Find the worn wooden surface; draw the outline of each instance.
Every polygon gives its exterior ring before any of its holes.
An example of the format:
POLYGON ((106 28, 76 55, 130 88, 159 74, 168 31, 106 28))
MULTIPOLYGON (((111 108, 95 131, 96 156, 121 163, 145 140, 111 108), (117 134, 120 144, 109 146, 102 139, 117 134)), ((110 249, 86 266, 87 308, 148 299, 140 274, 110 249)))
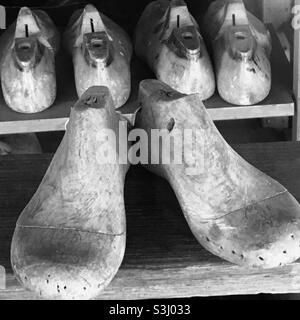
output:
MULTIPOLYGON (((77 98, 72 67, 72 62, 62 50, 57 58, 57 88, 58 86, 57 98, 53 106, 46 110, 40 113, 29 115, 17 113, 8 108, 4 102, 1 90, 0 91, 0 134, 24 133, 29 132, 65 131, 65 124, 69 118, 70 110, 77 98)), ((229 120, 271 117, 294 116, 294 103, 292 97, 292 85, 289 64, 279 41, 274 32, 272 32, 273 43, 272 62, 273 69, 271 94, 259 106, 235 106, 227 103, 222 100, 217 93, 205 103, 213 120, 229 120)), ((139 82, 144 79, 156 78, 146 65, 134 57, 131 65, 132 75, 132 90, 131 95, 127 103, 120 109, 123 114, 132 115, 138 106, 136 102, 139 82)))
MULTIPOLYGON (((209 253, 198 244, 192 235, 183 216, 175 196, 168 183, 139 167, 132 167, 128 175, 125 190, 125 195, 127 215, 127 247, 124 261, 116 277, 99 299, 138 299, 246 294, 267 293, 300 293, 300 262, 281 268, 266 270, 245 269, 231 264, 209 253)), ((0 262, 7 270, 7 286, 5 290, 0 290, 0 299, 31 299, 35 296, 20 287, 11 272, 9 256, 11 239, 17 217, 33 194, 47 168, 52 156, 46 154, 35 156, 9 156, 0 158, 0 262)), ((235 146, 234 147, 245 159, 283 184, 300 202, 300 143, 272 143, 235 146)))
MULTIPOLYGON (((62 48, 56 60, 57 88, 57 98, 53 105, 49 108, 42 112, 33 114, 26 114, 18 113, 10 109, 4 102, 2 91, 0 85, 0 134, 8 134, 34 132, 64 131, 66 122, 68 121, 70 113, 70 109, 78 99, 75 86, 72 60, 62 48)), ((131 68, 132 72, 132 78, 131 82, 132 89, 131 96, 123 108, 125 113, 129 110, 133 112, 137 107, 136 103, 138 91, 138 87, 140 80, 148 77, 153 78, 152 74, 142 62, 141 63, 136 57, 132 62, 131 68)))
MULTIPOLYGON (((273 117, 292 116, 294 115, 294 102, 292 96, 292 76, 290 72, 290 66, 283 49, 277 36, 274 31, 273 27, 269 25, 269 30, 271 31, 273 48, 271 56, 272 72, 272 86, 270 94, 263 102, 258 105, 248 106, 238 106, 230 104, 221 99, 217 91, 211 98, 204 102, 212 119, 216 121, 223 120, 230 120, 247 119, 273 117)), ((144 64, 137 61, 135 67, 139 68, 139 71, 133 70, 137 77, 135 77, 137 84, 139 80, 153 78, 153 75, 144 64)), ((135 86, 130 103, 126 105, 121 109, 124 114, 131 114, 135 111, 137 106, 134 102, 136 98, 137 90, 135 86)))

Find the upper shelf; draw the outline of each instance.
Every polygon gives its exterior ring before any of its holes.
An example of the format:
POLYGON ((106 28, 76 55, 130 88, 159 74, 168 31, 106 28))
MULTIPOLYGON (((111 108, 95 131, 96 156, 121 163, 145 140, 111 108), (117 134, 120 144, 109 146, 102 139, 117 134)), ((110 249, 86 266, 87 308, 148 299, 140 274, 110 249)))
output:
MULTIPOLYGON (((292 96, 292 82, 289 62, 286 57, 276 34, 271 24, 269 28, 271 32, 273 41, 273 48, 271 60, 272 66, 272 88, 270 94, 263 102, 258 105, 250 106, 237 106, 227 103, 221 99, 217 92, 213 97, 204 102, 213 120, 231 120, 273 117, 290 116, 294 116, 294 102, 292 96)), ((56 101, 53 106, 42 112, 30 115, 17 113, 8 108, 4 102, 1 90, 0 91, 0 134, 7 134, 33 132, 60 131, 65 130, 65 125, 69 117, 70 109, 77 100, 72 67, 72 59, 61 52, 57 58, 57 81, 58 89, 56 101)), ((134 58, 132 64, 132 92, 129 101, 120 109, 124 115, 132 115, 137 108, 138 85, 141 80, 150 78, 154 78, 154 76, 147 66, 136 58, 134 58)))

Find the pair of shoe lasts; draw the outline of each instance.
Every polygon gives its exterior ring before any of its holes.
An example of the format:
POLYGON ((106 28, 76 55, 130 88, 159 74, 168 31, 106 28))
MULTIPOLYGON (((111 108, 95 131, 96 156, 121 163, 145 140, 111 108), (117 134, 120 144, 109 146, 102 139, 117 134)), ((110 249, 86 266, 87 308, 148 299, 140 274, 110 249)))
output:
MULTIPOLYGON (((20 113, 36 113, 46 109, 52 105, 56 97, 56 77, 55 58, 60 46, 60 36, 55 26, 48 15, 42 10, 31 10, 24 6, 19 12, 16 22, 10 26, 0 39, 1 59, 0 66, 2 89, 5 101, 10 108, 20 113)), ((110 90, 114 100, 115 108, 122 106, 130 96, 130 63, 132 51, 131 42, 123 30, 107 17, 102 14, 92 5, 88 5, 82 10, 76 11, 71 18, 64 36, 64 44, 68 52, 73 58, 76 88, 79 98, 90 86, 101 85, 107 86, 110 90)))
MULTIPOLYGON (((227 102, 238 105, 252 105, 260 102, 268 96, 271 86, 271 69, 270 65, 271 39, 268 31, 260 21, 247 11, 242 0, 218 0, 211 3, 203 24, 203 29, 213 50, 217 85, 220 96, 227 102)), ((137 25, 135 39, 135 50, 140 58, 147 61, 148 65, 153 69, 158 79, 164 82, 179 92, 186 94, 199 93, 202 100, 205 100, 212 96, 215 90, 215 77, 211 61, 197 23, 188 10, 184 0, 157 0, 148 4, 137 25)))
MULTIPOLYGON (((107 144, 107 137, 100 133, 105 127, 114 131, 118 140, 119 121, 124 120, 122 115, 115 110, 108 87, 92 87, 86 91, 72 110, 66 133, 38 189, 18 220, 12 242, 11 259, 13 268, 18 278, 24 286, 44 298, 75 299, 95 298, 112 280, 121 264, 125 249, 126 236, 124 196, 124 181, 129 165, 107 164, 101 160, 106 151, 117 157, 116 144, 107 144)), ((203 105, 199 94, 183 95, 158 80, 145 80, 140 84, 139 97, 141 108, 136 117, 136 126, 147 131, 148 135, 152 129, 168 129, 171 135, 175 130, 200 129, 203 140, 195 149, 204 156, 205 172, 197 172, 192 176, 185 174, 189 163, 148 165, 149 169, 168 180, 175 192, 190 228, 201 245, 211 252, 233 263, 248 267, 267 268, 282 266, 300 258, 300 206, 290 193, 281 185, 243 160, 225 141, 217 130, 203 105)))

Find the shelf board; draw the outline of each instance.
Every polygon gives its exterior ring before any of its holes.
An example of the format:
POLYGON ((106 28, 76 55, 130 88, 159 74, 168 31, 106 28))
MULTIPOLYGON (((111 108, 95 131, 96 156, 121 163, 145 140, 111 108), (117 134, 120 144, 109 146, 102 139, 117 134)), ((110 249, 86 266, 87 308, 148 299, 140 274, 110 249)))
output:
MULTIPOLYGON (((300 293, 300 261, 284 267, 264 270, 241 268, 212 255, 198 244, 187 225, 175 195, 167 182, 138 166, 133 166, 126 177, 125 196, 127 227, 127 243, 124 261, 114 280, 98 299, 142 299, 173 298, 268 293, 300 293)), ((10 262, 10 247, 15 224, 19 214, 31 198, 39 184, 51 160, 52 155, 13 155, 0 157, 0 265, 4 266, 7 272, 6 288, 0 291, 0 299, 33 299, 38 297, 23 289, 12 274, 10 262)), ((234 146, 235 150, 248 161, 281 183, 300 201, 300 143, 285 142, 234 146)))
MULTIPOLYGON (((278 38, 272 27, 270 26, 273 42, 273 48, 271 60, 272 64, 272 88, 269 96, 261 104, 253 106, 237 106, 229 104, 222 100, 216 91, 213 97, 204 102, 213 120, 230 120, 273 117, 290 116, 294 116, 294 104, 291 92, 292 86, 290 68, 289 63, 285 55, 278 38)), ((61 50, 57 58, 57 88, 58 86, 57 98, 53 106, 42 112, 30 115, 17 113, 6 106, 0 89, 0 134, 7 134, 33 132, 64 131, 66 123, 69 117, 70 109, 77 100, 73 74, 72 59, 61 50)), ((138 86, 140 81, 144 79, 154 78, 153 74, 145 64, 134 57, 132 63, 132 91, 128 102, 119 110, 130 118, 137 109, 138 86)))

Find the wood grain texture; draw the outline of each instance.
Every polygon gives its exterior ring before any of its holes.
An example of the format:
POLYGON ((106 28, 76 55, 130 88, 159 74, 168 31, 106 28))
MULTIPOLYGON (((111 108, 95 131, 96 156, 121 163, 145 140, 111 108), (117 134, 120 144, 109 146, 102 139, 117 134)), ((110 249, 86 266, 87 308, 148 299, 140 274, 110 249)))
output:
POLYGON ((269 94, 271 87, 271 69, 270 56, 272 44, 270 34, 265 25, 249 12, 246 9, 242 0, 231 0, 229 1, 220 0, 212 2, 210 6, 203 22, 203 28, 210 43, 213 49, 217 85, 220 96, 226 101, 233 104, 242 105, 252 105, 257 104, 265 99, 269 94))
POLYGON ((206 100, 214 94, 215 90, 215 78, 211 61, 197 23, 190 13, 186 3, 182 0, 160 1, 150 2, 142 14, 136 27, 135 38, 135 52, 142 60, 146 61, 151 69, 155 72, 157 79, 166 83, 174 89, 185 94, 199 93, 202 100, 206 100))
POLYGON ((107 87, 91 87, 82 96, 72 109, 66 133, 38 189, 18 218, 11 245, 11 263, 17 277, 24 286, 44 298, 53 299, 90 299, 96 297, 111 281, 121 265, 125 250, 126 238, 126 221, 124 201, 124 182, 129 166, 111 162, 103 162, 103 155, 108 152, 115 157, 119 155, 113 142, 107 147, 107 137, 102 130, 109 129, 113 131, 117 137, 120 133, 119 124, 121 117, 115 110, 112 97, 107 87))
POLYGON ((60 38, 58 31, 49 16, 43 11, 31 11, 27 6, 20 9, 16 22, 9 27, 0 38, 1 81, 1 85, 4 99, 9 107, 15 111, 22 113, 34 113, 43 111, 52 105, 55 100, 56 96, 55 56, 59 48, 60 38))
MULTIPOLYGON (((8 108, 4 101, 2 92, 0 87, 0 134, 7 134, 33 132, 64 131, 66 122, 68 121, 71 108, 77 100, 77 95, 74 82, 72 61, 62 49, 56 59, 57 89, 57 98, 53 105, 48 109, 42 112, 30 115, 17 113, 8 108)), ((273 67, 272 80, 272 87, 269 96, 259 105, 246 107, 232 105, 222 100, 217 93, 211 98, 204 103, 213 119, 214 120, 229 120, 271 117, 290 116, 294 116, 294 102, 292 96, 292 84, 289 64, 275 32, 270 25, 269 27, 272 37, 273 48, 271 56, 271 62, 273 67)), ((120 109, 122 113, 131 117, 137 109, 138 86, 141 80, 155 78, 153 72, 143 63, 135 57, 132 59, 131 68, 132 73, 131 80, 131 94, 126 104, 120 109)))
POLYGON ((79 10, 74 12, 70 19, 69 24, 64 34, 64 44, 68 52, 73 58, 75 83, 79 98, 90 86, 99 86, 103 85, 108 87, 112 95, 116 108, 123 106, 129 98, 131 89, 131 81, 130 64, 132 53, 132 47, 130 39, 123 29, 110 19, 100 12, 93 5, 87 4, 83 10, 79 10))
MULTIPOLYGON (((294 262, 300 258, 300 205, 283 186, 251 165, 238 155, 226 142, 215 126, 201 100, 200 95, 182 95, 164 83, 157 80, 143 80, 140 85, 139 101, 141 109, 136 118, 136 126, 146 131, 151 140, 151 145, 157 145, 156 139, 152 135, 152 130, 162 130, 168 128, 162 136, 164 146, 167 139, 174 139, 170 151, 176 160, 159 162, 159 166, 151 163, 145 166, 149 170, 165 178, 171 185, 177 197, 184 215, 192 232, 200 244, 209 251, 226 260, 241 266, 254 267, 267 269, 285 265, 294 262), (183 132, 193 127, 193 134, 198 136, 197 140, 184 134, 185 161, 179 162, 177 154, 183 132), (193 153, 195 157, 191 163, 186 159, 193 153)), ((149 159, 165 159, 164 153, 152 147, 149 151, 149 159)))
MULTIPOLYGON (((125 199, 127 218, 127 246, 124 261, 116 277, 99 299, 140 299, 245 294, 268 293, 300 293, 300 262, 281 268, 261 271, 241 268, 226 262, 204 250, 196 241, 192 235, 183 216, 175 196, 168 183, 138 166, 131 168, 128 174, 125 187, 125 199)), ((11 273, 10 260, 9 256, 11 239, 18 216, 34 193, 42 178, 53 156, 44 154, 27 156, 23 155, 2 157, 0 161, 0 262, 8 271, 6 290, 0 290, 0 299, 31 299, 35 298, 32 294, 21 288, 11 273)), ((234 146, 235 150, 249 162, 281 183, 300 201, 300 143, 271 143, 234 146)))

